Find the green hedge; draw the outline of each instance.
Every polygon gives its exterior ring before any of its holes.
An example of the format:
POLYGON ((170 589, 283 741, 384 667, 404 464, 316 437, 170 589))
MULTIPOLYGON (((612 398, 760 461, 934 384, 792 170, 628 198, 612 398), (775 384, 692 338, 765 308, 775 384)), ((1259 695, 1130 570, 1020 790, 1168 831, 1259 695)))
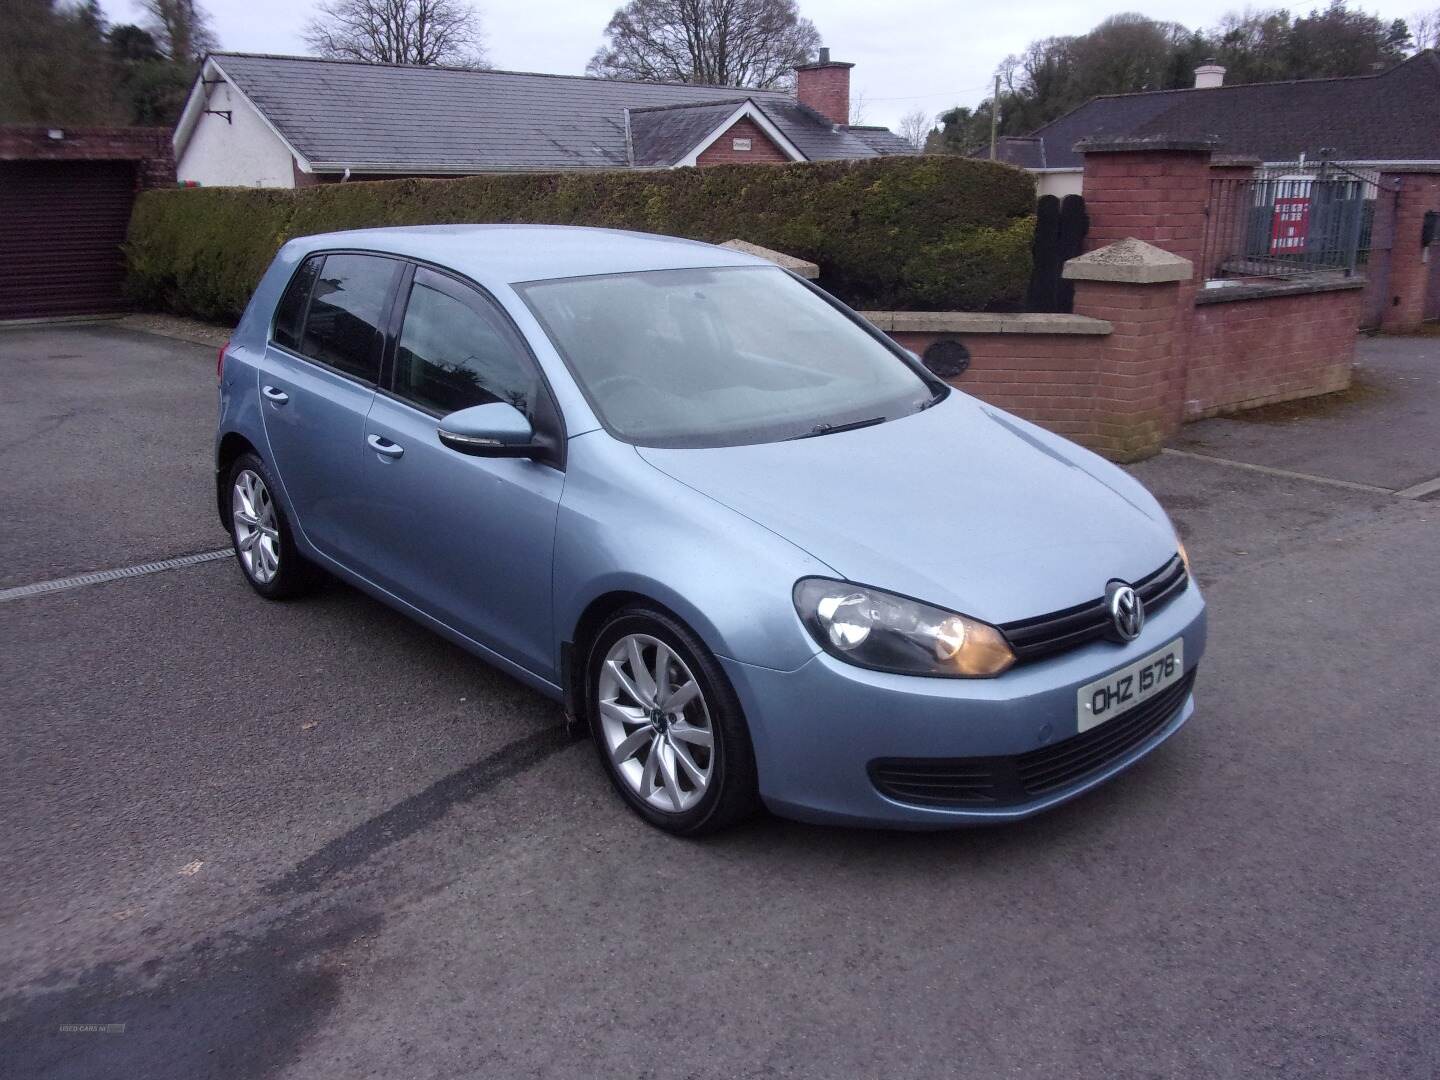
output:
POLYGON ((236 319, 279 245, 293 237, 345 228, 463 222, 548 223, 626 228, 717 242, 736 237, 813 261, 821 267, 823 285, 855 307, 877 309, 1015 309, 1023 300, 1030 271, 1035 193, 1030 175, 1006 166, 949 155, 771 166, 726 166, 668 171, 540 174, 330 184, 295 190, 221 188, 149 191, 138 197, 127 244, 130 295, 144 306, 213 319, 236 319))

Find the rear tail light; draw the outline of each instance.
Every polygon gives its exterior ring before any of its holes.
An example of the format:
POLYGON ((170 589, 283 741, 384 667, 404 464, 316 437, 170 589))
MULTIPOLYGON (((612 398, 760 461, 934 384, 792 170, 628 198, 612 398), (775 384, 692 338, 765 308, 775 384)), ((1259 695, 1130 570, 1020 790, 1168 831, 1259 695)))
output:
POLYGON ((230 342, 228 341, 218 350, 216 372, 217 378, 217 382, 223 380, 223 370, 226 351, 228 350, 230 342))

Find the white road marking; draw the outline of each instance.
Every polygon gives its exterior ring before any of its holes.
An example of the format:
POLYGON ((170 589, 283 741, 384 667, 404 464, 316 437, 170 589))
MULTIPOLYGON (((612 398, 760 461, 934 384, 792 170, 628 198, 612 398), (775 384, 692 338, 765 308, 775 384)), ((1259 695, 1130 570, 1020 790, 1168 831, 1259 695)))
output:
POLYGON ((9 588, 0 591, 0 602, 15 600, 78 587, 102 583, 182 568, 233 556, 232 548, 225 548, 116 569, 100 571, 9 588))
POLYGON ((1237 461, 1229 459, 1164 447, 1163 454, 1217 464, 1283 478, 1302 480, 1347 489, 1387 495, 1404 495, 1404 493, 1380 486, 1342 480, 1289 470, 1237 461))
POLYGON ((1440 477, 1431 480, 1419 483, 1410 487, 1395 492, 1397 497, 1411 499, 1420 499, 1440 491, 1440 477))

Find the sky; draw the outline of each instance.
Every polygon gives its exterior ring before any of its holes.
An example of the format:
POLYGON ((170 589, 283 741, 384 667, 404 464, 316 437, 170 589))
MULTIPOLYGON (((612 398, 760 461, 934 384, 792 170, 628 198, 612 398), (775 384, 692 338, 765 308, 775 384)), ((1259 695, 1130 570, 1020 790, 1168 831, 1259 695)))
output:
MULTIPOLYGON (((1200 28, 1215 24, 1224 13, 1246 6, 1233 0, 1151 0, 1146 5, 1098 0, 1013 0, 1009 3, 959 3, 954 0, 894 0, 882 5, 870 0, 800 0, 801 13, 814 22, 835 59, 853 62, 852 95, 864 98, 863 116, 851 121, 897 127, 901 116, 918 107, 932 116, 956 104, 974 105, 985 97, 998 62, 1036 38, 1084 32, 1109 15, 1138 10, 1151 17, 1200 28)), ((579 75, 603 39, 603 29, 620 0, 478 0, 492 66, 501 69, 579 75)), ((200 0, 212 17, 222 49, 300 55, 306 52, 299 32, 314 10, 313 0, 200 0)), ((1351 3, 1390 20, 1433 8, 1440 0, 1366 2, 1351 3)), ((140 6, 133 0, 101 0, 111 22, 142 22, 140 6)), ((1296 12, 1323 5, 1324 1, 1277 2, 1253 6, 1286 6, 1296 12)))

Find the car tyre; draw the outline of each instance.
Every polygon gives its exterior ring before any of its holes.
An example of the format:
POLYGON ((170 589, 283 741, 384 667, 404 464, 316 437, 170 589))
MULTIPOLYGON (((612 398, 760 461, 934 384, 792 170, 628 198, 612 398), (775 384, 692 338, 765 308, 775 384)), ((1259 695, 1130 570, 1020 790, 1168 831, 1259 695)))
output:
POLYGON ((697 836, 726 828, 753 814, 760 806, 754 754, 747 725, 733 689, 717 661, 695 634, 671 615, 649 608, 632 606, 612 616, 594 637, 586 663, 586 711, 600 761, 622 798, 646 821, 676 835, 697 836))
POLYGON ((257 455, 247 453, 239 456, 228 471, 225 489, 228 493, 230 533, 238 564, 246 580, 259 595, 270 600, 283 600, 301 595, 313 588, 320 576, 318 570, 297 551, 290 525, 283 509, 274 497, 277 487, 267 466, 257 455))

